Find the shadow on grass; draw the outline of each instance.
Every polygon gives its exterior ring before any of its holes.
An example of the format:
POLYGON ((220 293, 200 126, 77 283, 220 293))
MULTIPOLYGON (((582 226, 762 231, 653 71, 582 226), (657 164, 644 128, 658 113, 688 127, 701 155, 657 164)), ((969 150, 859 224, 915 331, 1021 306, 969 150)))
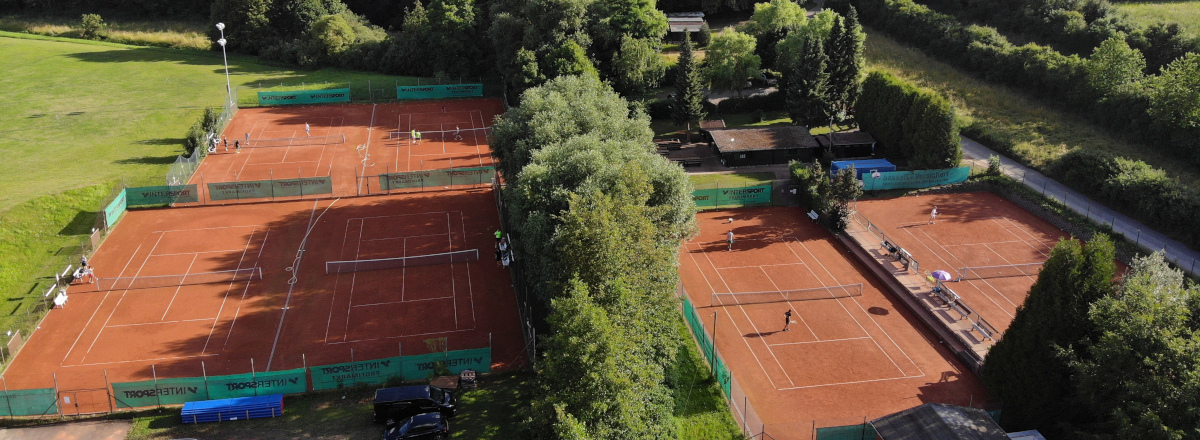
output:
MULTIPOLYGON (((176 159, 177 155, 169 155, 165 156, 149 156, 129 158, 117 160, 112 163, 118 164, 134 164, 157 165, 165 165, 174 163, 176 159)), ((138 142, 143 144, 166 145, 174 145, 176 140, 169 140, 172 142, 167 142, 157 143, 162 140, 150 140, 150 141, 138 142)), ((178 144, 182 144, 182 140, 178 140, 178 144)))
POLYGON ((135 142, 142 145, 182 145, 186 139, 183 138, 161 138, 157 139, 145 139, 135 142))
MULTIPOLYGON (((91 229, 95 224, 96 217, 98 213, 91 211, 77 211, 69 223, 59 230, 58 234, 64 236, 87 235, 91 233, 91 229)), ((78 252, 77 248, 74 252, 78 252)))

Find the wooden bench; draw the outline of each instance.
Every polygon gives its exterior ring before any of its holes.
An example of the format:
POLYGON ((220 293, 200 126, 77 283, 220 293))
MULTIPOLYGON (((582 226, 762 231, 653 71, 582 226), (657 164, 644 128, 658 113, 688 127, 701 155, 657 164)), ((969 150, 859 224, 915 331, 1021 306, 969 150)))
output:
POLYGON ((694 166, 702 166, 702 160, 698 158, 692 158, 688 159, 681 159, 681 165, 685 167, 694 166))

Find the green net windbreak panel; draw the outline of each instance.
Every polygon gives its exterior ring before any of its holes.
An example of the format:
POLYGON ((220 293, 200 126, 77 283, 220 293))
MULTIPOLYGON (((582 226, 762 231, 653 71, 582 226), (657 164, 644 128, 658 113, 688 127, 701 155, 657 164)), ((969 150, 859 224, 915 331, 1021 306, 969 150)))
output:
POLYGON ((704 357, 713 370, 714 377, 720 385, 727 398, 731 396, 731 375, 728 369, 720 357, 716 355, 715 348, 712 341, 705 332, 699 316, 695 310, 689 298, 683 296, 685 319, 693 335, 699 344, 704 357))
POLYGON ((332 194, 333 190, 331 178, 327 176, 318 177, 253 181, 208 183, 209 200, 231 200, 254 199, 332 194))
POLYGON ((957 167, 948 169, 879 172, 877 178, 873 173, 862 174, 863 187, 865 191, 916 188, 925 188, 962 182, 968 179, 970 174, 970 167, 957 167))
POLYGON ((327 103, 339 103, 350 102, 351 97, 349 88, 342 89, 313 90, 291 91, 269 92, 257 92, 259 105, 293 105, 327 103))
POLYGON ((220 399, 278 394, 295 394, 307 392, 306 370, 301 368, 290 370, 208 377, 206 381, 209 399, 220 399))
POLYGON ((483 97, 483 84, 450 84, 448 85, 435 85, 401 86, 397 86, 397 99, 432 99, 447 98, 470 97, 483 97))
POLYGON ((398 378, 402 376, 402 362, 400 357, 392 357, 383 359, 353 362, 310 367, 312 378, 313 387, 315 391, 362 385, 376 385, 381 384, 394 377, 398 378))
POLYGON ((0 392, 4 397, 0 404, 0 416, 30 416, 54 414, 58 413, 56 392, 54 388, 42 388, 44 389, 10 390, 0 392))
POLYGON ((693 199, 699 208, 713 208, 725 206, 746 206, 771 203, 772 188, 771 184, 760 185, 745 187, 715 188, 699 189, 693 190, 693 199))
POLYGON ((204 378, 198 377, 162 379, 155 381, 147 381, 116 383, 112 383, 112 388, 118 408, 154 406, 176 404, 209 399, 204 378))
POLYGON ((477 167, 473 168, 458 168, 429 170, 380 174, 381 190, 434 187, 440 186, 445 187, 457 185, 471 185, 490 184, 491 180, 495 173, 494 167, 477 167))
POLYGON ((130 188, 124 189, 128 207, 151 206, 158 206, 177 203, 193 203, 199 201, 197 184, 184 185, 158 186, 130 188))
POLYGON ((457 350, 444 353, 435 353, 402 357, 402 379, 407 380, 417 380, 429 378, 437 368, 438 363, 444 363, 451 373, 457 374, 466 369, 470 369, 480 373, 490 372, 491 358, 491 348, 486 348, 475 349, 457 350))
POLYGON ((114 226, 123 214, 126 212, 127 206, 126 191, 120 191, 112 202, 104 208, 104 212, 106 224, 110 228, 114 226))
POLYGON ((816 428, 816 440, 874 440, 878 437, 875 429, 869 424, 834 427, 816 428))

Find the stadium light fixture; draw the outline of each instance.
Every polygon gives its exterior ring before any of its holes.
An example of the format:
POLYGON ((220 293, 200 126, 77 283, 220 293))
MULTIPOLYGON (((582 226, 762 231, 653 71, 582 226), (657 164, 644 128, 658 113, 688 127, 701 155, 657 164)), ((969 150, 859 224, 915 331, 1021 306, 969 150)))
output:
POLYGON ((223 59, 227 84, 227 107, 232 107, 233 103, 232 98, 232 94, 226 51, 225 46, 226 48, 227 41, 224 37, 223 30, 226 26, 222 23, 217 23, 216 26, 220 33, 220 38, 216 41, 222 48, 223 59))

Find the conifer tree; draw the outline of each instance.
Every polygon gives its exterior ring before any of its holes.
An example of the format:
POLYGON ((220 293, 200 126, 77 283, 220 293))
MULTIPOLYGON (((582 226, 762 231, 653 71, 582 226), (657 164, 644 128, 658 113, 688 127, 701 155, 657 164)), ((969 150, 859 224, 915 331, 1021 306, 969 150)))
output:
POLYGON ((688 140, 690 143, 691 125, 698 122, 706 116, 703 104, 704 98, 702 84, 702 78, 700 74, 698 64, 694 58, 693 47, 689 33, 685 33, 684 41, 682 46, 677 68, 676 89, 672 106, 672 118, 676 124, 686 124, 688 140))

